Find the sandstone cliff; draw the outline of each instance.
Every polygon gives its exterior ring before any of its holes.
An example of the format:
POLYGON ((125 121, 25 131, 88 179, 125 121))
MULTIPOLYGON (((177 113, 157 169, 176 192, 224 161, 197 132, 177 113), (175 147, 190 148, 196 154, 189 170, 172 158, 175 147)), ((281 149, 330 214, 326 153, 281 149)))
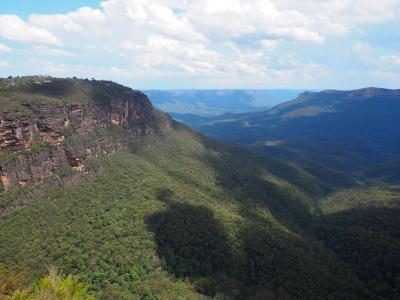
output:
POLYGON ((110 153, 117 148, 127 146, 144 135, 153 133, 154 127, 155 112, 148 98, 142 93, 111 82, 37 77, 23 77, 18 79, 2 80, 0 84, 0 168, 1 187, 6 191, 35 182, 39 182, 51 175, 58 169, 69 166, 78 172, 84 171, 84 161, 91 156, 110 153), (124 130, 124 135, 113 141, 99 134, 99 130, 106 130, 114 127, 118 127, 124 130))

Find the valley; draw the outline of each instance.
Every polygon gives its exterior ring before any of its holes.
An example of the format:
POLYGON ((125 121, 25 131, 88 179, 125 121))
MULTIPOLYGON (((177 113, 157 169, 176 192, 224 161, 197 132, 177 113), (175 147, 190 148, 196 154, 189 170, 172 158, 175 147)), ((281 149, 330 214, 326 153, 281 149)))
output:
MULTIPOLYGON (((362 146, 357 154, 361 157, 345 168, 337 165, 328 150, 324 152, 318 135, 304 134, 306 140, 314 140, 314 146, 323 157, 319 160, 313 151, 295 150, 305 156, 291 156, 282 150, 282 155, 263 150, 266 146, 254 141, 282 139, 278 134, 304 136, 299 130, 316 128, 313 119, 296 122, 275 134, 253 127, 248 128, 236 123, 237 145, 205 136, 155 108, 144 94, 113 82, 45 77, 22 77, 0 80, 1 122, 1 145, 0 162, 3 190, 0 195, 0 297, 7 299, 40 299, 40 295, 63 293, 65 299, 79 294, 76 299, 393 299, 399 298, 400 232, 399 211, 400 193, 395 184, 376 187, 364 176, 357 176, 354 170, 367 160, 362 146)), ((383 117, 381 113, 376 123, 369 123, 371 135, 380 143, 378 153, 396 155, 388 140, 397 133, 395 94, 389 97, 390 108, 386 108, 391 128, 383 138, 376 133, 384 127, 372 130, 383 117)), ((286 103, 265 113, 254 113, 266 124, 286 124, 284 114, 294 115, 286 103)), ((338 133, 327 123, 319 129, 338 133)), ((296 108, 314 97, 307 94, 296 108)), ((348 151, 344 151, 343 162, 349 161, 348 151)), ((373 139, 368 135, 360 135, 361 140, 373 139)), ((270 143, 270 147, 284 147, 279 143, 270 143)), ((375 98, 371 98, 371 106, 376 109, 375 98)), ((227 129, 226 134, 232 136, 235 131, 227 129)), ((321 109, 310 114, 319 116, 321 109)))
POLYGON ((319 92, 305 92, 293 100, 280 104, 269 110, 262 112, 224 115, 216 117, 196 117, 188 115, 180 115, 174 116, 207 135, 223 140, 249 146, 258 151, 272 155, 279 158, 296 162, 301 165, 315 163, 330 169, 334 169, 349 173, 358 179, 368 181, 368 184, 394 184, 399 182, 398 163, 400 152, 400 141, 398 137, 400 133, 400 91, 375 88, 366 88, 361 90, 349 91, 340 91, 330 90, 319 92))
POLYGON ((199 116, 211 117, 229 113, 238 113, 262 111, 291 99, 295 97, 305 90, 297 89, 258 89, 254 90, 232 89, 204 89, 200 90, 196 89, 187 89, 185 90, 145 90, 144 93, 151 99, 153 104, 162 111, 172 114, 193 114, 199 116))

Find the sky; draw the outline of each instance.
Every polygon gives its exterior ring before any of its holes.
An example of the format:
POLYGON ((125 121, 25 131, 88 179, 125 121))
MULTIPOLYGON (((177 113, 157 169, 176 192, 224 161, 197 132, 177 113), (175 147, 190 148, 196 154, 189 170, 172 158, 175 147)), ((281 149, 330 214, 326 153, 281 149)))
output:
POLYGON ((71 0, 65 1, 43 0, 0 0, 0 77, 30 75, 44 75, 104 79, 116 81, 138 89, 223 88, 240 89, 298 88, 305 89, 353 89, 371 86, 391 88, 400 88, 400 0, 102 0, 71 0))

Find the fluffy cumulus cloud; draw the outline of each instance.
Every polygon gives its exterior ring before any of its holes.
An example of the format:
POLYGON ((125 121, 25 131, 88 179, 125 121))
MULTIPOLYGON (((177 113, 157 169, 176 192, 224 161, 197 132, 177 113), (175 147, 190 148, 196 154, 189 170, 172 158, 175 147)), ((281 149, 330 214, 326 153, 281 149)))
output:
POLYGON ((10 40, 20 42, 39 42, 49 44, 53 44, 60 45, 61 43, 59 39, 48 30, 46 28, 35 26, 24 21, 19 16, 13 15, 0 15, 0 37, 10 40))
MULTIPOLYGON (((202 82, 206 85, 243 86, 320 86, 325 78, 343 76, 333 66, 336 56, 351 57, 353 68, 392 66, 383 71, 393 73, 400 64, 397 49, 376 49, 363 40, 368 38, 368 28, 399 20, 400 0, 344 0, 336 1, 314 0, 109 0, 101 2, 98 8, 84 7, 71 12, 56 14, 31 14, 26 20, 16 15, 0 15, 0 41, 21 43, 30 49, 22 53, 36 55, 35 61, 43 68, 37 70, 59 75, 86 75, 92 72, 93 76, 104 77, 114 76, 133 81, 138 78, 147 78, 150 85, 157 86, 157 81, 166 78, 185 79, 192 78, 192 82, 202 82), (321 57, 326 52, 325 62, 321 57), (354 66, 356 60, 359 65, 354 66)), ((10 47, 0 44, 0 52, 10 51, 10 47)))

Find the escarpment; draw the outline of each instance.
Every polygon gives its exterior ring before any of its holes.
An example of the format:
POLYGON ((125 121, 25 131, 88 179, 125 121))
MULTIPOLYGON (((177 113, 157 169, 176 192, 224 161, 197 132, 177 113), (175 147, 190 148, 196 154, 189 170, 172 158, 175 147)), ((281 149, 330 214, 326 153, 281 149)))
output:
POLYGON ((32 183, 39 182, 65 168, 70 168, 75 172, 84 172, 84 165, 87 158, 104 154, 110 154, 118 148, 125 148, 145 135, 150 134, 154 131, 155 111, 147 97, 142 93, 111 82, 70 79, 61 79, 36 77, 22 78, 7 80, 2 80, 0 86, 0 151, 0 172, 1 186, 5 191, 32 183), (107 132, 114 128, 119 128, 124 131, 115 138, 111 138, 107 132))

